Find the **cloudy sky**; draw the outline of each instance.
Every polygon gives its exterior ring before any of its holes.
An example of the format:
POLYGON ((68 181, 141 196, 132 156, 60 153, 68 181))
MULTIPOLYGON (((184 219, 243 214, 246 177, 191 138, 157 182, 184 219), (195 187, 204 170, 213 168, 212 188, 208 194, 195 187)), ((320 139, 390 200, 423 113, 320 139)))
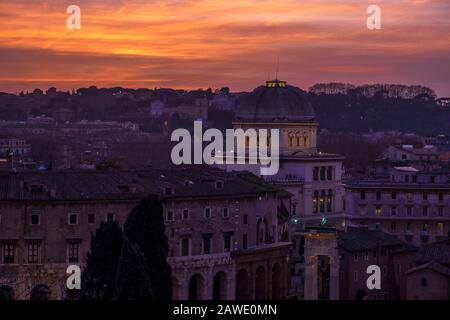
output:
POLYGON ((450 95, 450 1, 446 0, 323 0, 85 0, 1 0, 0 8, 0 91, 13 92, 53 86, 64 90, 92 85, 100 86, 201 88, 229 86, 233 90, 249 90, 274 77, 279 59, 279 78, 306 89, 315 82, 386 83, 421 84, 434 88, 440 96, 450 95), (378 4, 381 9, 382 30, 368 30, 366 26, 368 4, 378 4), (66 26, 67 8, 71 3, 81 7, 81 30, 68 30, 66 26))

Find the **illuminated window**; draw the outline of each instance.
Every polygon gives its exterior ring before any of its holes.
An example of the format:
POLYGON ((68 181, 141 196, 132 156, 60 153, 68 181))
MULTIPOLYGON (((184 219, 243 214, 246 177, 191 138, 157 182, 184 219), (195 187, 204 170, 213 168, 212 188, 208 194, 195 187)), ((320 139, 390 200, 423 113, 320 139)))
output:
POLYGON ((408 192, 406 196, 408 201, 412 201, 413 199, 413 194, 409 192, 409 194, 408 192))
POLYGON ((313 213, 317 213, 318 211, 318 203, 319 193, 316 189, 316 191, 314 191, 313 202, 312 200, 313 206, 313 213))
POLYGON ((324 212, 325 210, 325 192, 323 189, 321 192, 320 201, 319 199, 320 212, 324 212))
POLYGON ((375 215, 377 216, 381 216, 382 211, 381 208, 382 207, 377 206, 375 209, 375 215))
POLYGON ((439 234, 443 234, 444 228, 444 227, 443 223, 439 222, 438 224, 437 222, 437 231, 439 234))

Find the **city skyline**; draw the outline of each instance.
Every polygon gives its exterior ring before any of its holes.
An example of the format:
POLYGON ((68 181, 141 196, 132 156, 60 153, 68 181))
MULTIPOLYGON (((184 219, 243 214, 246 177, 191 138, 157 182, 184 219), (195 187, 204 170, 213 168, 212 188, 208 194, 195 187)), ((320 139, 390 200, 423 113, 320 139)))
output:
POLYGON ((446 14, 450 5, 444 1, 380 1, 382 30, 368 30, 366 24, 368 3, 361 1, 285 1, 278 3, 271 1, 242 1, 230 3, 223 1, 113 1, 20 1, 0 4, 0 10, 3 23, 0 33, 1 70, 0 91, 17 92, 53 86, 65 90, 94 85, 101 87, 168 87, 188 89, 229 86, 232 91, 248 91, 269 78, 275 78, 278 60, 279 77, 305 89, 317 82, 348 82, 357 85, 369 83, 395 83, 427 86, 435 90, 438 96, 450 95, 448 55, 449 23, 446 14), (67 8, 71 3, 81 7, 81 30, 68 30, 66 26, 67 8))

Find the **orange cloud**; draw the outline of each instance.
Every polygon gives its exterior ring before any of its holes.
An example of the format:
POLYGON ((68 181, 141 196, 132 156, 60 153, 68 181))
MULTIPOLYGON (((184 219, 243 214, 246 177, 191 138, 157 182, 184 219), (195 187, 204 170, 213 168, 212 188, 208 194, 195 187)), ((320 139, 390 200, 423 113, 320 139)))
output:
POLYGON ((124 0, 78 0, 82 15, 81 30, 67 30, 66 23, 68 1, 16 1, 1 1, 0 56, 0 91, 30 90, 35 86, 55 85, 64 89, 87 85, 154 86, 170 86, 188 88, 229 86, 236 90, 248 90, 264 81, 275 68, 275 61, 280 58, 280 76, 297 85, 305 87, 317 81, 345 81, 357 83, 386 82, 418 83, 434 87, 439 93, 450 94, 449 51, 450 30, 447 13, 450 6, 445 0, 413 1, 378 1, 382 11, 382 30, 367 30, 366 25, 366 1, 352 0, 344 2, 335 0, 278 1, 258 0, 198 0, 138 1, 124 0))

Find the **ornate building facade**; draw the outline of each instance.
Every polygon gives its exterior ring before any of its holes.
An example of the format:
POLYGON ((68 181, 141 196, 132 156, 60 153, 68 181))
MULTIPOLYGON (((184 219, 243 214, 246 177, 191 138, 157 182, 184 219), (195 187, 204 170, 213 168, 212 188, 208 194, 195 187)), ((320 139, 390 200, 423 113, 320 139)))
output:
POLYGON ((83 268, 85 264, 91 235, 102 221, 117 220, 121 226, 133 208, 146 194, 160 194, 163 198, 163 203, 169 249, 168 260, 172 268, 173 299, 283 299, 288 293, 290 243, 281 240, 278 222, 281 201, 289 201, 289 195, 262 182, 248 178, 248 174, 227 173, 216 169, 203 169, 190 169, 113 172, 54 172, 32 173, 5 173, 0 175, 0 293, 14 299, 65 299, 70 297, 66 287, 66 268, 73 263, 83 268))
MULTIPOLYGON (((341 179, 343 156, 325 153, 317 151, 317 129, 318 125, 315 113, 307 93, 299 88, 288 85, 285 81, 278 80, 266 81, 266 85, 260 86, 243 99, 242 103, 238 106, 233 124, 235 129, 269 129, 279 129, 279 170, 277 174, 270 176, 263 176, 266 180, 283 188, 293 194, 293 198, 291 210, 292 214, 308 225, 318 225, 322 220, 336 226, 342 226, 344 222, 343 201, 344 191, 341 179)), ((227 165, 227 170, 248 170, 259 175, 260 165, 237 165, 227 165)))

